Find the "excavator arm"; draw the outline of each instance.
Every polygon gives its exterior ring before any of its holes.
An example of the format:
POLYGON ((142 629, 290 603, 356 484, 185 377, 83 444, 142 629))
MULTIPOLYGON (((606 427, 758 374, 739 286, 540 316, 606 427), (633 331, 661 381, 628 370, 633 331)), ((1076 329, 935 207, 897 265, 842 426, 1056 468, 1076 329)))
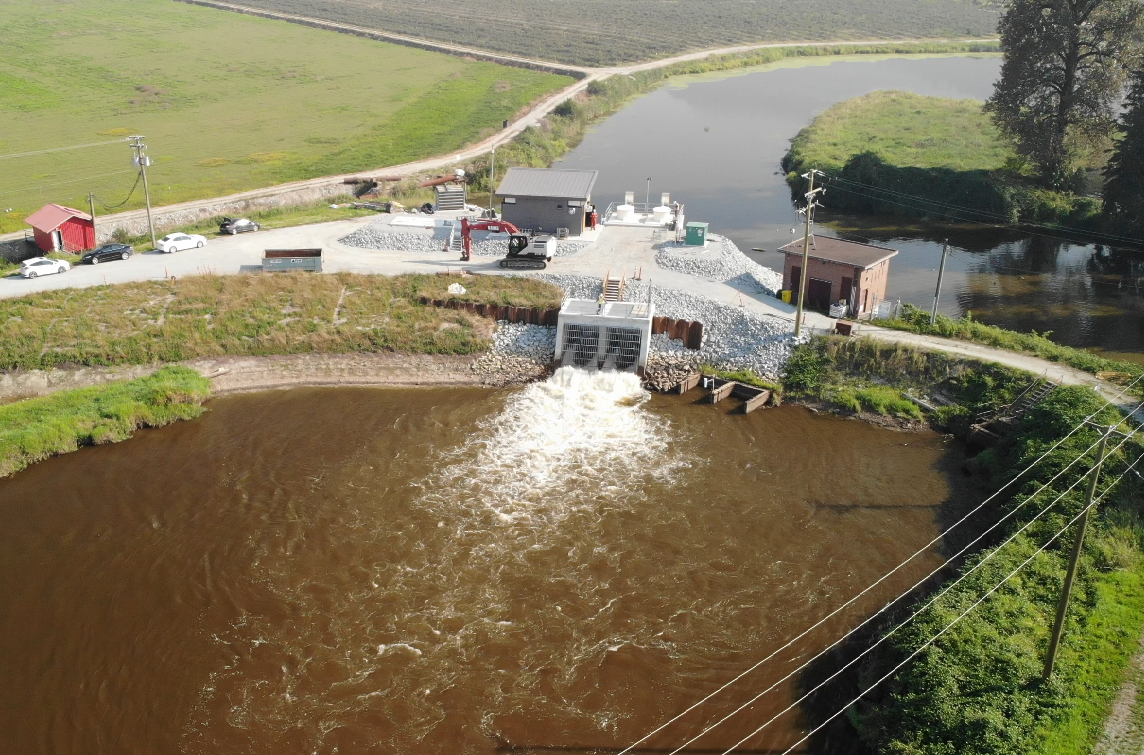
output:
POLYGON ((510 233, 509 246, 509 256, 515 257, 529 246, 529 238, 524 234, 513 224, 506 221, 496 220, 487 220, 471 221, 467 218, 462 218, 461 223, 463 250, 462 261, 469 261, 471 256, 472 231, 489 231, 497 233, 510 233))

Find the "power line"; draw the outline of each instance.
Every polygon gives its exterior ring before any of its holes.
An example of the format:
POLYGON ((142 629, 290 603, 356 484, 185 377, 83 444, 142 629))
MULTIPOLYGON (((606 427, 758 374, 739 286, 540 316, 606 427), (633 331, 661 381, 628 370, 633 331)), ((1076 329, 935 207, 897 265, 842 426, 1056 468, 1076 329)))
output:
POLYGON ((136 171, 133 169, 126 169, 109 173, 83 178, 48 184, 43 184, 36 186, 0 193, 0 196, 6 196, 33 192, 41 189, 70 184, 84 182, 106 177, 136 171))
POLYGON ((123 206, 130 200, 139 184, 142 176, 141 171, 137 176, 135 182, 124 201, 114 205, 107 205, 102 200, 98 200, 102 207, 106 210, 113 210, 123 206))
POLYGON ((117 139, 117 140, 86 144, 54 148, 4 155, 0 155, 0 159, 11 159, 64 151, 116 144, 122 143, 126 141, 125 139, 117 139))
POLYGON ((981 275, 997 271, 1003 271, 1030 276, 1044 276, 1052 278, 1060 278, 1081 281, 1089 285, 1100 286, 1122 289, 1125 285, 1104 281, 1094 280, 1091 274, 1086 277, 1085 275, 1071 276, 1057 272, 1041 272, 995 264, 987 259, 984 260, 974 256, 969 252, 955 249, 951 247, 949 252, 968 263, 982 264, 987 266, 988 270, 969 270, 965 272, 981 275))
MULTIPOLYGON (((720 687, 630 745, 616 755, 627 755, 636 747, 732 686, 787 649, 854 603, 935 544, 979 511, 1016 481, 1020 479, 1100 412, 1113 403, 1107 399, 1104 405, 1087 417, 1027 467, 959 520, 891 570, 857 594, 777 649, 720 687)), ((836 642, 841 642, 859 630, 867 621, 853 629, 836 642)), ((1124 390, 1129 389, 1144 378, 1144 373, 1133 380, 1124 390)), ((823 655, 828 647, 802 666, 799 670, 823 655)), ((903 596, 899 595, 878 613, 883 611, 903 596)), ((1039 490, 1023 502, 1022 506, 1038 494, 1039 490)), ((908 590, 907 594, 925 581, 924 580, 908 590)), ((1017 506, 1011 513, 1015 513, 1021 506, 1017 506)), ((1052 480, 1040 489, 1050 484, 1052 480)))
MULTIPOLYGON (((671 753, 675 755, 685 748, 747 708, 791 678, 888 609, 898 601, 933 577, 953 560, 962 555, 1056 480, 1101 442, 1097 440, 1083 451, 1076 458, 1025 500, 956 554, 925 577, 845 635, 741 706, 709 726, 671 753)), ((878 646, 932 605, 950 590, 986 563, 1006 545, 1027 529, 1051 509, 1084 478, 1075 480, 1070 486, 983 559, 943 588, 922 606, 865 650, 849 663, 783 710, 776 714, 748 737, 754 736, 840 674, 878 646)), ((1114 451, 1119 449, 1134 434, 1135 430, 1114 451)), ((1144 406, 1143 401, 1135 410, 1144 406)))
MULTIPOLYGON (((888 679, 954 626, 1006 583, 1045 550, 1091 509, 1100 503, 1119 483, 1129 471, 1133 471, 1137 463, 1144 459, 1142 454, 1114 481, 1106 489, 1100 497, 1087 506, 1015 569, 958 616, 891 670, 787 749, 781 755, 789 755, 793 750, 830 723, 875 688, 888 679)), ((722 754, 730 755, 735 749, 755 735, 757 731, 722 754)))
MULTIPOLYGON (((844 183, 867 190, 884 193, 926 204, 984 217, 997 219, 1001 224, 987 223, 967 218, 956 217, 951 213, 937 213, 961 222, 972 223, 991 228, 1023 229, 1038 228, 1067 233, 1071 232, 1078 235, 1094 239, 1099 243, 1111 243, 1116 242, 1140 246, 1141 240, 1106 233, 1073 228, 1068 226, 1054 225, 1024 221, 1013 222, 1007 217, 989 212, 946 203, 884 188, 861 183, 838 177, 827 175, 828 180, 844 183), (1100 238, 1111 240, 1102 242, 1100 238)), ((918 207, 895 202, 883 197, 874 197, 879 201, 883 201, 912 209, 931 212, 924 207, 918 207)), ((862 194, 836 185, 835 189, 855 194, 862 194)), ((1032 234, 1067 240, 1063 237, 1043 234, 1032 234)))

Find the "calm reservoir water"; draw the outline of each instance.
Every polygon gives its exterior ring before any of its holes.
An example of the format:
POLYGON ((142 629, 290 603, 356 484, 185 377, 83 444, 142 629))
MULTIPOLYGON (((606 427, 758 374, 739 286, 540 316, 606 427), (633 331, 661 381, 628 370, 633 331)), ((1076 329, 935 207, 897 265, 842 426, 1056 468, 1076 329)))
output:
MULTIPOLYGON (((781 255, 772 251, 792 240, 791 229, 799 225, 779 163, 793 137, 819 113, 838 102, 877 90, 894 89, 941 97, 987 99, 1001 67, 999 57, 938 57, 846 60, 679 79, 629 105, 590 133, 562 165, 602 170, 594 195, 601 208, 632 190, 643 203, 649 176, 654 200, 665 190, 687 206, 687 219, 710 222, 712 230, 732 238, 743 251, 756 247, 768 249, 757 261, 781 270, 781 255)), ((1058 239, 984 229, 945 229, 888 217, 856 218, 830 214, 828 193, 818 232, 888 246, 902 251, 891 263, 889 296, 930 309, 943 239, 948 237, 955 252, 947 266, 941 310, 949 315, 970 312, 983 321, 1019 330, 1052 330, 1060 343, 1103 350, 1140 361, 1144 357, 1144 255, 1058 239)))
MULTIPOLYGON (((213 401, 203 418, 47 461, 0 482, 0 752, 24 755, 478 753, 622 747, 723 683, 879 576, 934 535, 943 506, 966 496, 958 452, 937 434, 902 434, 787 407, 741 416, 681 398, 643 395, 633 377, 562 371, 554 380, 518 391, 321 389, 254 394, 213 401)), ((804 658, 934 566, 932 554, 895 577, 853 611, 646 746, 671 747, 780 677, 794 657, 804 658)), ((727 747, 792 698, 785 686, 742 718, 695 744, 699 749, 727 747)), ((748 746, 765 753, 797 739, 805 719, 786 717, 748 746)), ((846 735, 817 742, 814 752, 849 752, 846 735)))

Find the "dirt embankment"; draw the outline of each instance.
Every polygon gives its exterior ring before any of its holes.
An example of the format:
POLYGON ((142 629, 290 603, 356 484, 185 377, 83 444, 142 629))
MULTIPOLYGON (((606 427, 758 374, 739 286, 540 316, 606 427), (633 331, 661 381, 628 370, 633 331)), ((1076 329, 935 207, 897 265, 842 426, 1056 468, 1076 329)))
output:
MULTIPOLYGON (((472 356, 381 353, 352 353, 348 354, 308 354, 261 357, 226 357, 197 359, 182 363, 211 378, 213 395, 238 392, 309 386, 378 386, 407 387, 480 386, 497 387, 528 382, 543 376, 544 370, 537 365, 514 365, 501 370, 475 369, 476 358, 472 356)), ((56 391, 81 388, 150 375, 163 366, 155 365, 124 367, 84 367, 39 371, 0 373, 0 404, 48 394, 56 391)))

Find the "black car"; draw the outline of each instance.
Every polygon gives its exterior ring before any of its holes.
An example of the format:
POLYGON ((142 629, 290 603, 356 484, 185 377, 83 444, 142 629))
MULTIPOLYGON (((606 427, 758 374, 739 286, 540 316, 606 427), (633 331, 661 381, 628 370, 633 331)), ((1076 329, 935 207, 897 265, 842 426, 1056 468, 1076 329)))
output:
POLYGON ((126 260, 130 258, 133 252, 133 247, 129 245, 120 243, 109 243, 92 250, 84 253, 80 260, 81 263, 96 264, 103 262, 115 260, 126 260))
POLYGON ((224 218, 224 221, 220 224, 219 231, 220 235, 224 233, 234 235, 239 233, 256 231, 260 229, 260 225, 248 219, 244 218, 240 219, 224 218))

